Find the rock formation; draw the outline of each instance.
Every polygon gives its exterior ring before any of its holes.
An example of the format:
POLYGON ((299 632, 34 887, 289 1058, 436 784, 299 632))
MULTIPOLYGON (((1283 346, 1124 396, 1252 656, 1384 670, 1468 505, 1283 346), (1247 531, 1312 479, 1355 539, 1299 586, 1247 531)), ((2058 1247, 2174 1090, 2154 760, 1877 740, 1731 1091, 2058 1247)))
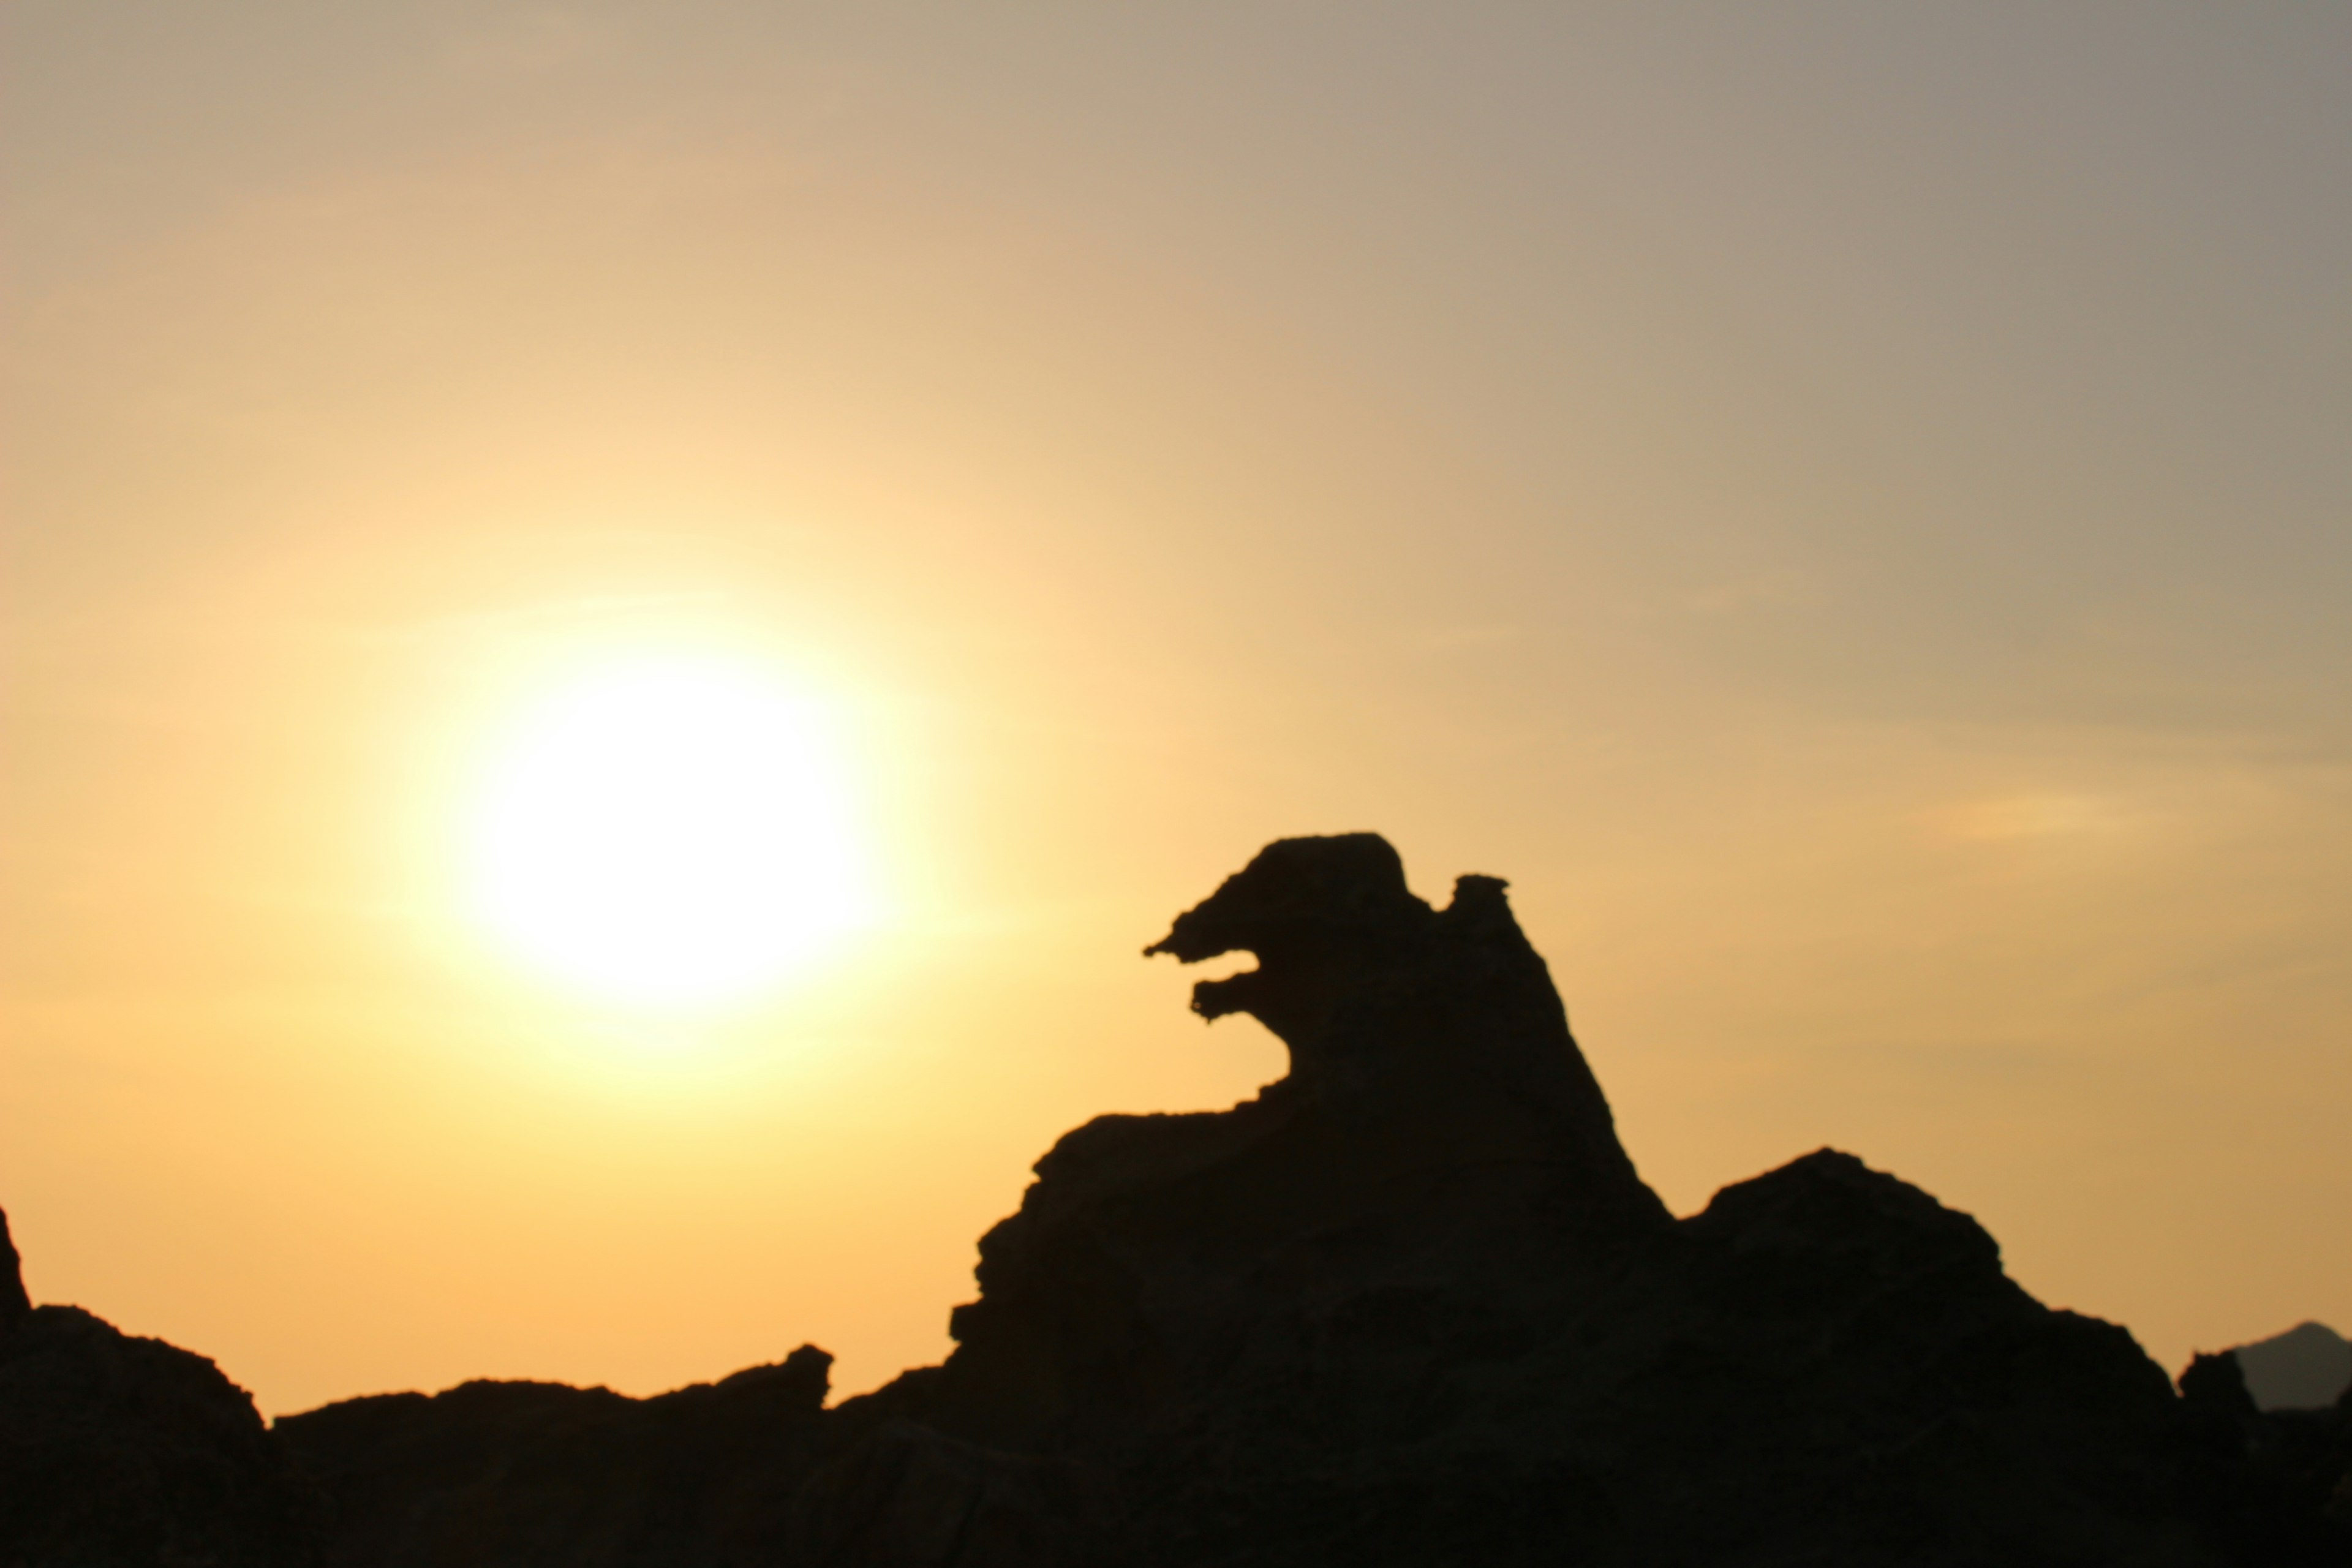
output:
POLYGON ((1196 986, 1193 1007, 1206 1018, 1249 1012, 1289 1047, 1293 1070, 1251 1101, 1219 1114, 1102 1117, 1066 1136, 1043 1159, 1020 1210, 981 1240, 980 1297, 950 1320, 959 1346, 938 1381, 934 1418, 974 1440, 1025 1446, 1105 1438, 1201 1394, 1243 1368, 1295 1365, 1330 1312, 1366 1298, 1477 1303, 1478 1313, 1668 1233, 1673 1221, 1622 1151, 1601 1091, 1574 1046, 1548 971, 1511 921, 1499 880, 1468 876, 1443 914, 1411 895, 1393 849, 1371 834, 1275 844, 1148 950, 1194 962, 1242 950, 1258 956, 1257 969, 1196 986))
MULTIPOLYGON (((1066 1492, 1116 1500, 1029 1531, 1069 1561, 1160 1563, 2224 1562, 2242 1555, 2253 1525, 2225 1465, 2193 1500, 2176 1485, 2191 1460, 2169 1384, 2120 1328, 2040 1306, 2003 1275, 1995 1244, 1973 1221, 1849 1156, 1826 1150, 1720 1194, 1704 1213, 1677 1224, 1635 1176, 1543 966, 1511 919, 1500 880, 1465 876, 1443 912, 1414 900, 1387 844, 1354 835, 1274 844, 1150 949, 1188 962, 1247 951, 1259 968, 1195 988, 1202 1016, 1250 1012, 1289 1046, 1293 1072, 1250 1102, 1216 1115, 1100 1118, 1055 1147, 1016 1214, 982 1239, 979 1300, 954 1314, 955 1353, 913 1389, 891 1445, 961 1444, 965 1468, 1059 1466, 1066 1492)), ((825 1562, 984 1562, 997 1557, 870 1555, 901 1504, 868 1498, 866 1537, 827 1532, 825 1562)), ((2278 1560, 2333 1561, 2326 1527, 2304 1516, 2260 1542, 2278 1560)), ((1017 1535, 993 1502, 991 1538, 1017 1535)))
POLYGON ((831 1355, 806 1345, 779 1363, 641 1401, 604 1389, 526 1382, 471 1382, 434 1396, 403 1393, 354 1399, 278 1422, 276 1429, 336 1504, 330 1563, 425 1563, 440 1568, 546 1563, 770 1563, 791 1538, 796 1489, 830 1446, 824 1416, 831 1355))
POLYGON ((0 1336, 4 1336, 29 1316, 33 1309, 21 1272, 21 1258, 16 1249, 4 1212, 0 1212, 0 1336))
POLYGON ((1995 1242, 1970 1218, 1850 1155, 1825 1149, 1718 1194, 1703 1213, 1676 1221, 1640 1180, 1499 879, 1465 876, 1442 911, 1414 898, 1385 842, 1352 835, 1273 844, 1149 950, 1187 962, 1246 952, 1258 967, 1194 989, 1203 1017, 1250 1013, 1286 1043, 1289 1074, 1226 1112, 1100 1118, 1059 1141, 1014 1214, 982 1238, 978 1299, 954 1311, 950 1359, 825 1410, 824 1352, 647 1401, 547 1384, 492 1384, 352 1401, 279 1422, 275 1435, 333 1502, 328 1557, 339 1568, 410 1564, 803 1564, 810 1568, 1203 1568, 1317 1564, 1872 1565, 2315 1565, 2352 1563, 2352 1397, 2331 1411, 2262 1413, 2231 1357, 2200 1360, 2176 1391, 2122 1328, 2040 1305, 2004 1275, 1995 1242))
POLYGON ((2177 1483, 2215 1537, 2236 1543, 2242 1562, 2352 1561, 2352 1389, 2334 1409, 2261 1410, 2252 1396, 2236 1352, 2196 1356, 2179 1377, 2186 1458, 2177 1483))
POLYGON ((248 1396, 207 1360, 156 1340, 128 1336, 76 1306, 31 1306, 4 1216, 0 1215, 0 1563, 10 1568, 196 1568, 206 1563, 255 1568, 308 1568, 318 1562, 325 1521, 319 1495, 297 1476, 248 1396))

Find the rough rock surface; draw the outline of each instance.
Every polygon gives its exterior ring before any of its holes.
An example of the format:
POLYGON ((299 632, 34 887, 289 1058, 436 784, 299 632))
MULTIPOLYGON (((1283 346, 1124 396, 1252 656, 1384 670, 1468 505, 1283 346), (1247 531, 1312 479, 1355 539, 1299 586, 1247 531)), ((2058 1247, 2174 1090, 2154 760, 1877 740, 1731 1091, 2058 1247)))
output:
POLYGON ((2352 1563, 2352 1398, 2327 1411, 2262 1413, 2231 1357, 2200 1359, 2176 1391, 2122 1328, 2041 1306, 2005 1276, 1995 1242, 1969 1217, 1849 1155, 1825 1149, 1720 1193, 1703 1213, 1676 1221, 1641 1182, 1498 879, 1466 876, 1443 911, 1413 897, 1384 841, 1356 835, 1274 844, 1150 949, 1188 962, 1249 952, 1256 969, 1195 987, 1201 1015, 1253 1014, 1288 1045, 1291 1072, 1228 1112, 1100 1118, 1060 1140, 1018 1209, 982 1240, 978 1300, 955 1310, 951 1357, 826 1411, 823 1352, 648 1401, 546 1384, 487 1384, 348 1402, 279 1422, 275 1435, 333 1500, 330 1557, 341 1568, 419 1564, 807 1565, 811 1568, 1185 1568, 1573 1563, 1613 1568, 2114 1564, 2286 1568, 2352 1563))
POLYGON ((14 1568, 303 1568, 317 1563, 323 1523, 319 1495, 295 1475, 281 1447, 265 1427, 250 1398, 207 1360, 153 1339, 130 1337, 78 1307, 30 1305, 4 1217, 0 1215, 0 1563, 14 1568))

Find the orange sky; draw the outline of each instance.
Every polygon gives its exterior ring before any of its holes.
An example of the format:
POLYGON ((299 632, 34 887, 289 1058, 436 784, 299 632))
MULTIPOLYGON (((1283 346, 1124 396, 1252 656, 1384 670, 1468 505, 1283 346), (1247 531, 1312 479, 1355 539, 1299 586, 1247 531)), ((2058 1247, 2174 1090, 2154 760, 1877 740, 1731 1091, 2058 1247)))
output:
POLYGON ((553 1377, 648 1393, 821 1342, 853 1391, 940 1354, 974 1249, 1056 1134, 1100 1110, 1224 1105, 1280 1070, 1280 1047, 1245 1018, 1205 1030, 1182 1009, 1192 975, 1137 951, 1269 837, 1370 827, 1388 834, 1428 897, 1467 869, 1507 876, 1643 1172, 1675 1206, 1829 1142, 1979 1215, 2041 1298, 2126 1322, 2167 1364, 2315 1316, 2352 1329, 2352 20, 2327 7, 1525 6, 789 7, 751 4, 158 7, 81 0, 5 11, 5 626, 0 628, 0 1186, 34 1292, 212 1354, 270 1411, 478 1375, 553 1377), (498 748, 571 670, 680 650, 762 671, 830 714, 883 913, 795 984, 718 1012, 621 1008, 516 965, 465 918, 465 826, 498 748))

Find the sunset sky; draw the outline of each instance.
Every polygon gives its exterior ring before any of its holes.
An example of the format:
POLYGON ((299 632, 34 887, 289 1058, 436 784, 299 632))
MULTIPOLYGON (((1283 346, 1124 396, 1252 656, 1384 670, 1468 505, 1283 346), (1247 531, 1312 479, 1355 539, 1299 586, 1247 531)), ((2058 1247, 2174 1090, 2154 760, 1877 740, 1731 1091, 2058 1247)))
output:
POLYGON ((1389 836, 1426 898, 1468 870, 1506 876, 1642 1172, 1675 1208, 1828 1142, 1978 1215, 2037 1297, 2126 1323, 2166 1366, 2310 1319, 2352 1321, 2352 10, 2337 5, 1360 5, 209 4, 7 0, 0 50, 6 333, 0 353, 0 1189, 33 1292, 211 1355, 269 1412, 487 1374, 659 1390, 822 1343, 849 1392, 941 1355, 983 1231, 1058 1133, 1101 1111, 1223 1107, 1282 1071, 1282 1047, 1246 1017, 1204 1028, 1183 1006, 1194 973, 1138 952, 1271 837, 1368 828, 1389 836), (622 776, 709 693, 777 718, 780 750, 744 763, 772 819, 679 814, 747 867, 834 856, 776 898, 590 931, 546 778, 622 776), (757 920, 785 934, 694 968, 757 920))

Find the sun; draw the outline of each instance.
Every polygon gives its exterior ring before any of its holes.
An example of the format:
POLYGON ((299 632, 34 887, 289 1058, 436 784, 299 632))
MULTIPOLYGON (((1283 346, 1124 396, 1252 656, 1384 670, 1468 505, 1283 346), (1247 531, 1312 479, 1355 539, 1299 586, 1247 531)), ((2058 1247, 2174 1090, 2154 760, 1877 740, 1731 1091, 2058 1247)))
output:
POLYGON ((838 759, 814 709, 750 664, 699 658, 636 659, 586 673, 529 714, 490 768, 473 827, 474 912, 506 946, 548 974, 602 997, 637 1005, 698 1005, 732 1001, 773 986, 870 916, 864 866, 854 841, 838 759))

